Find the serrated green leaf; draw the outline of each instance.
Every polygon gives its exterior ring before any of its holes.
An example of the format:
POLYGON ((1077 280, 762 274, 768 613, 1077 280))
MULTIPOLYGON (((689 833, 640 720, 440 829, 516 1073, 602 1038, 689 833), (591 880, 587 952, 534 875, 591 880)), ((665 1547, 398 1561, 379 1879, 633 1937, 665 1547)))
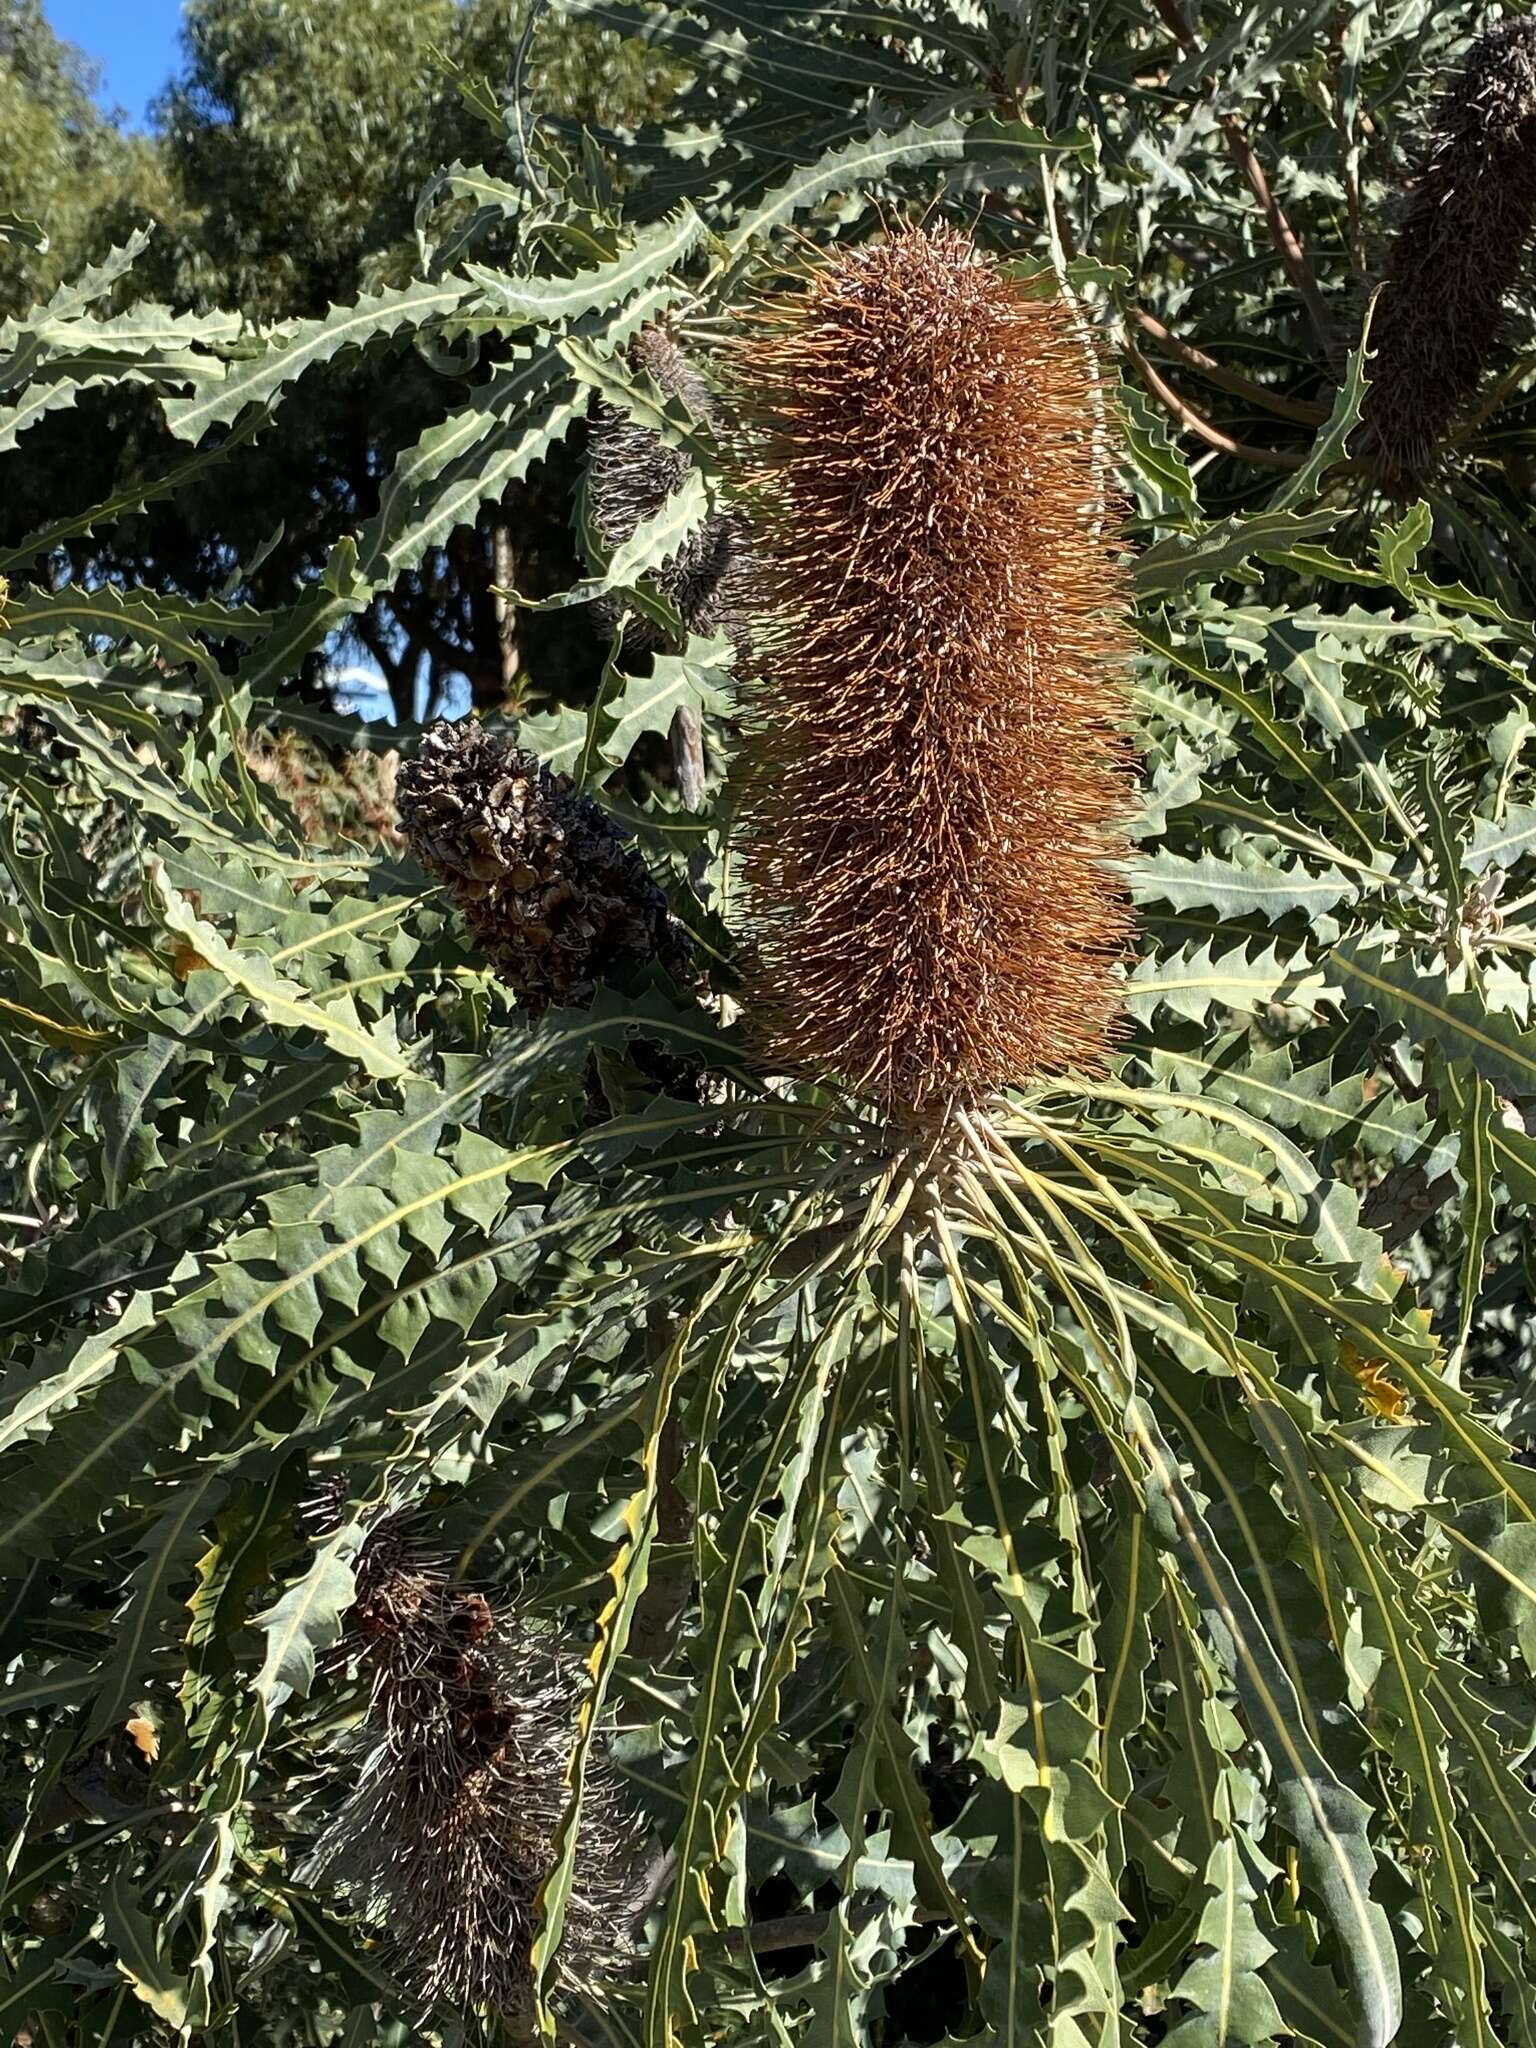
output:
POLYGON ((1444 975, 1422 973, 1383 944, 1366 947, 1337 946, 1330 956, 1330 966, 1351 996, 1377 1010, 1420 1042, 1433 1041, 1444 1058, 1467 1060, 1478 1074, 1497 1085, 1536 1089, 1536 1034, 1522 1032, 1510 1016, 1490 1009, 1475 994, 1450 990, 1444 975))
POLYGON ((675 215, 638 234, 630 247, 606 262, 571 277, 513 277, 472 263, 465 270, 498 314, 527 325, 547 326, 614 305, 683 262, 700 241, 704 228, 690 206, 683 205, 675 215))
POLYGON ((370 295, 318 319, 298 323, 256 356, 228 364, 223 376, 186 398, 168 397, 162 402, 166 423, 178 440, 197 444, 212 427, 233 422, 249 405, 269 405, 315 364, 331 360, 342 351, 420 327, 459 308, 470 288, 459 279, 436 282, 422 281, 370 295))
POLYGON ((1246 517, 1231 517, 1190 540, 1176 535, 1155 544, 1138 558, 1134 574, 1139 596, 1162 597, 1186 590, 1189 586, 1242 572, 1255 556, 1282 556, 1296 543, 1333 529, 1337 522, 1331 510, 1296 512, 1273 509, 1246 517))
POLYGON ((1352 433, 1360 421, 1368 382, 1366 371, 1374 298, 1365 310, 1359 341, 1351 351, 1335 393, 1332 409, 1300 469, 1271 499, 1271 509, 1277 512, 1312 498, 1325 475, 1345 458, 1352 433))
POLYGON ((1253 913, 1274 920, 1301 909, 1315 918, 1333 910, 1356 894, 1356 882, 1336 868, 1315 876, 1296 862, 1282 868, 1259 854, 1250 853, 1241 861, 1206 853, 1195 859, 1162 850, 1129 864, 1128 874, 1137 901, 1160 900, 1180 909, 1206 905, 1231 918, 1253 913))
POLYGON ((171 882, 164 862, 152 861, 148 872, 163 904, 163 919, 167 929, 182 936, 204 966, 250 997, 263 1013, 284 1029, 310 1031, 337 1052, 358 1062, 367 1073, 382 1078, 404 1078, 413 1071, 386 1024, 364 1025, 350 997, 320 1005, 303 986, 278 972, 262 951, 231 947, 217 930, 193 911, 189 902, 171 882))
POLYGON ((927 126, 917 122, 889 134, 861 137, 839 145, 812 163, 795 169, 722 236, 719 269, 735 265, 752 243, 833 194, 859 187, 873 187, 891 171, 918 164, 959 161, 971 153, 992 149, 1022 159, 1073 146, 1072 142, 1053 141, 1021 121, 988 129, 954 119, 927 126))

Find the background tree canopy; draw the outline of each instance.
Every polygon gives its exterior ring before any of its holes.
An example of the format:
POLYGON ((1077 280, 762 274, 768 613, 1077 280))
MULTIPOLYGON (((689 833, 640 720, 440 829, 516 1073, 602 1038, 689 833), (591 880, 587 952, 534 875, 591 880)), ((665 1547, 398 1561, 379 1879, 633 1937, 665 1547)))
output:
MULTIPOLYGON (((116 135, 36 16, 15 10, 9 79, 40 139, 0 196, 16 293, 2 339, 1 1196, 12 1237, 0 1291, 0 1561, 7 1575, 1 2016, 33 2043, 182 2040, 998 2045, 1533 2042, 1531 1203, 1536 1187, 1536 599, 1528 236, 1536 206, 1536 27, 1456 0, 1109 0, 1093 9, 618 1, 507 24, 493 9, 312 9, 230 2, 191 10, 188 69, 153 145, 116 135), (1115 875, 1137 909, 1105 1071, 907 1100, 784 1045, 795 919, 825 885, 801 814, 773 833, 788 735, 815 733, 842 792, 929 790, 965 856, 1018 792, 968 786, 977 829, 892 698, 953 627, 956 674, 1002 613, 1027 653, 1067 628, 1006 580, 1039 533, 952 558, 952 621, 920 535, 958 530, 928 443, 968 457, 983 394, 942 382, 933 320, 889 317, 868 357, 788 355, 766 390, 764 303, 917 223, 963 230, 990 299, 1060 350, 1033 412, 1027 359, 1004 395, 1087 485, 1051 530, 1122 558, 1137 801, 1115 875), (365 728, 315 681, 351 636, 390 678, 397 722, 365 728), (906 550, 879 605, 847 569, 876 514, 906 550), (916 363, 946 402, 890 430, 878 398, 916 363), (832 506, 790 575, 795 483, 832 506), (456 675, 482 715, 423 732, 456 675)), ((898 905, 920 942, 1005 878, 993 865, 898 905)), ((871 942, 855 886, 841 908, 851 961, 871 942)), ((1018 729, 1046 745, 1055 713, 1044 683, 1018 729)))
POLYGON ((0 19, 0 91, 4 98, 4 140, 0 144, 0 207, 24 218, 48 217, 48 248, 39 252, 28 239, 9 243, 0 257, 0 289, 6 314, 19 312, 73 274, 90 256, 109 248, 113 233, 150 213, 163 218, 172 203, 169 187, 152 142, 125 136, 100 111, 93 96, 96 73, 82 53, 55 37, 37 0, 9 0, 0 19))
MULTIPOLYGON (((167 89, 153 138, 125 137, 95 110, 84 60, 53 36, 33 0, 11 0, 0 81, 14 110, 0 148, 0 209, 48 216, 48 250, 9 244, 0 278, 0 311, 15 314, 145 224, 154 228, 132 286, 177 312, 237 311, 252 328, 323 315, 329 306, 408 279, 416 259, 414 216, 419 190, 440 166, 481 154, 484 127, 476 108, 509 73, 521 23, 499 0, 437 0, 404 8, 380 0, 314 17, 282 0, 210 0, 186 10, 184 71, 167 89)), ((55 557, 51 573, 170 580, 189 594, 208 595, 273 543, 246 586, 259 603, 320 566, 337 537, 370 509, 380 473, 432 404, 435 379, 422 369, 419 382, 363 358, 337 364, 307 382, 282 441, 252 450, 237 485, 217 470, 106 534, 89 536, 55 557)), ((554 586, 576 572, 566 511, 573 474, 568 468, 455 534, 352 625, 353 645, 382 670, 398 714, 409 718, 466 690, 477 702, 502 703, 527 688, 527 660, 490 588, 517 567, 531 587, 554 586)), ((122 388, 92 391, 30 433, 7 495, 2 536, 16 542, 70 508, 95 504, 174 449, 152 404, 122 388)), ((599 30, 565 27, 539 64, 542 103, 561 117, 623 124, 658 106, 675 69, 599 30)), ((589 634, 545 628, 541 637, 578 691, 594 682, 600 650, 589 634)))

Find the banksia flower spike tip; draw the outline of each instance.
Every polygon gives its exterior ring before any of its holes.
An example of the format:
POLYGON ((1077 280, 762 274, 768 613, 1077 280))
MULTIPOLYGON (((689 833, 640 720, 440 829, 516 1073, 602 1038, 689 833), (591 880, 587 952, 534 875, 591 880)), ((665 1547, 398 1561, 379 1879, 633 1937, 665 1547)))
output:
POLYGON ((1119 673, 1126 649, 1122 582, 1102 534, 1093 446, 1093 367, 1068 309, 1008 282, 958 231, 908 231, 822 260, 803 289, 766 308, 734 364, 752 434, 751 497, 760 562, 759 665, 746 748, 746 872, 757 937, 756 1006, 774 1055, 799 1069, 831 1075, 893 1112, 927 1114, 1019 1081, 1103 1064, 1117 1007, 1115 965, 1129 938, 1122 893, 1105 866, 1127 790, 1119 673))
POLYGON ((1423 170, 1406 202, 1371 325, 1365 449, 1388 488, 1411 487, 1429 471, 1443 439, 1475 393, 1500 329, 1504 298, 1516 280, 1536 216, 1536 15, 1504 22, 1473 43, 1460 74, 1434 109, 1423 170))
POLYGON ((655 959, 675 978, 687 973, 690 945, 642 861, 598 803, 525 752, 472 721, 432 726, 398 776, 397 799, 404 831, 417 858, 444 883, 492 966, 530 1011, 589 1002, 598 983, 655 959))

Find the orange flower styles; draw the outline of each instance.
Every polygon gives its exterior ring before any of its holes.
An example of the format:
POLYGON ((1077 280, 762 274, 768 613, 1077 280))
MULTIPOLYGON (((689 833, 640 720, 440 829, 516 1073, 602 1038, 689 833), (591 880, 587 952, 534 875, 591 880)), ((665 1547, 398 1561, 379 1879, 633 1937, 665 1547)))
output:
POLYGON ((749 694, 743 829, 745 871, 756 947, 754 999, 770 1054, 799 1070, 832 1076, 891 1112, 925 1116, 1034 1077, 1103 1066, 1117 1007, 1116 965, 1130 936, 1123 891, 1106 867, 1128 792, 1122 692, 1125 584, 1104 533, 1094 449, 1094 366, 1068 307, 1011 283, 958 232, 909 229, 821 260, 803 287, 764 308, 734 362, 752 467, 743 487, 759 552, 760 677, 749 694))

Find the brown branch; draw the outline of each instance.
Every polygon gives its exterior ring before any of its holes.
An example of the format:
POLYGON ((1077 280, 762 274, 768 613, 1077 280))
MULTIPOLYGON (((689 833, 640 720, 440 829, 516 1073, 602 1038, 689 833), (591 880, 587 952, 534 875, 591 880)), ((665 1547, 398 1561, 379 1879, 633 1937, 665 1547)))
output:
MULTIPOLYGON (((486 547, 487 536, 477 527, 461 527, 449 536, 444 552, 456 570, 461 598, 468 611, 468 632, 477 657, 469 663, 459 662, 471 683, 475 705, 487 708, 504 701, 502 625, 503 600, 494 590, 494 562, 486 547)), ((504 589, 514 587, 510 574, 504 589)))
POLYGON ((1309 426, 1319 426, 1328 418, 1328 408, 1317 403, 1292 399, 1272 391, 1241 373, 1223 365, 1200 349, 1174 335, 1151 313, 1137 307, 1131 309, 1131 317, 1161 347, 1220 388, 1244 398, 1284 419, 1309 426))
POLYGON ((516 586, 517 564, 510 531, 504 520, 498 519, 492 530, 493 567, 493 598, 496 624, 502 697, 509 706, 515 699, 519 661, 517 629, 517 608, 509 594, 516 586))
POLYGON ((1185 427, 1219 451, 1251 463, 1293 473, 1303 468, 1303 458, 1241 442, 1211 424, 1170 386, 1127 339, 1126 352, 1153 394, 1185 427))
POLYGON ((1232 158, 1258 202, 1286 273, 1305 303, 1314 328, 1325 349, 1333 347, 1334 327, 1315 275, 1299 239, 1270 188, 1263 168, 1235 114, 1218 115, 1218 122, 1232 158))
POLYGON ((695 707, 680 704, 674 713, 669 735, 672 766, 680 800, 686 810, 697 813, 702 810, 704 802, 706 767, 701 717, 695 707))

